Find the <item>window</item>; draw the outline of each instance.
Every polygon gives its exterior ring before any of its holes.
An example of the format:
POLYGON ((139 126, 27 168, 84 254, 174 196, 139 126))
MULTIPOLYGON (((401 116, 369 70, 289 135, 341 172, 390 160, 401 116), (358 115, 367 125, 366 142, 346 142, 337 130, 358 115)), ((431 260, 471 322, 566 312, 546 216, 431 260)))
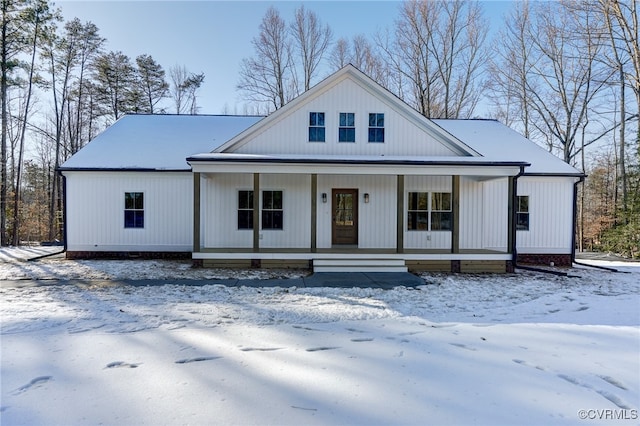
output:
POLYGON ((325 142, 325 118, 323 112, 310 112, 309 125, 309 142, 325 142))
POLYGON ((339 116, 339 142, 355 142, 355 113, 340 113, 339 116))
POLYGON ((407 230, 412 231, 448 231, 452 229, 452 220, 451 193, 429 192, 409 192, 408 197, 407 210, 408 214, 407 219, 407 230))
POLYGON ((407 219, 408 230, 428 230, 428 193, 424 192, 409 192, 408 197, 408 221, 407 219))
POLYGON ((516 222, 516 229, 528 231, 529 229, 529 196, 517 196, 516 222))
POLYGON ((262 191, 262 229, 283 230, 283 191, 262 191))
POLYGON ((452 218, 451 197, 451 193, 441 193, 435 192, 431 194, 431 231, 446 230, 452 230, 452 218))
POLYGON ((124 228, 144 228, 144 194, 141 192, 125 192, 124 228))
POLYGON ((368 141, 375 143, 384 143, 384 113, 369 113, 369 122, 368 141))
POLYGON ((253 210, 254 208, 253 191, 242 190, 238 192, 238 206, 237 223, 238 229, 253 229, 253 210))

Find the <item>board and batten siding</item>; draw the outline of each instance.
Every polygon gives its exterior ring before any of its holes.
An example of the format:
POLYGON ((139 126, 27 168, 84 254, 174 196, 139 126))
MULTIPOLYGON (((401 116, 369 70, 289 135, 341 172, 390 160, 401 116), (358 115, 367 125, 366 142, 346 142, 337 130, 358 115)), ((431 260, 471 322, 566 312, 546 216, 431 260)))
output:
POLYGON ((331 248, 332 226, 332 189, 358 189, 358 248, 365 249, 374 249, 379 248, 392 249, 396 248, 397 207, 396 198, 397 184, 395 176, 380 176, 368 175, 364 176, 352 175, 318 175, 317 248, 331 248), (327 193, 327 203, 322 203, 322 193, 327 193), (369 203, 364 202, 364 193, 369 193, 369 203))
POLYGON ((449 156, 455 156, 453 152, 399 112, 390 104, 385 102, 348 79, 338 83, 334 90, 326 91, 302 105, 292 112, 272 122, 270 126, 233 150, 234 153, 256 154, 361 155, 449 156), (325 112, 325 142, 308 142, 309 112, 325 112), (338 142, 339 113, 355 113, 355 127, 356 143, 338 142), (368 121, 369 113, 384 113, 385 143, 368 143, 368 121))
POLYGON ((189 172, 107 172, 68 171, 64 172, 66 178, 67 226, 67 251, 125 251, 188 252, 192 250, 193 223, 193 175, 189 172), (124 228, 125 192, 144 192, 144 228, 124 228))
MULTIPOLYGON (((253 173, 245 174, 205 174, 202 188, 202 202, 204 207, 201 212, 202 246, 206 248, 253 248, 253 229, 238 229, 237 219, 238 199, 238 190, 253 190, 253 173)), ((260 198, 254 198, 254 208, 261 208, 262 190, 283 190, 283 230, 263 230, 260 224, 260 248, 309 248, 311 243, 311 202, 310 197, 311 175, 260 174, 260 198)))
POLYGON ((573 227, 573 198, 574 178, 558 177, 531 177, 525 176, 518 180, 517 189, 518 195, 529 196, 529 231, 517 231, 517 247, 519 253, 544 254, 571 254, 573 227))

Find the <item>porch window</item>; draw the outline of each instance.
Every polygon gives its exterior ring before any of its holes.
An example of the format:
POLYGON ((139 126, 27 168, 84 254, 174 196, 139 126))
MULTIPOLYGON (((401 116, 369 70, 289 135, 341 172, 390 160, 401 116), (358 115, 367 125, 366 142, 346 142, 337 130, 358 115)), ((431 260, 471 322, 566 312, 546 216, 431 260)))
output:
POLYGON ((407 230, 412 231, 448 231, 452 229, 452 220, 451 193, 431 192, 409 192, 407 206, 407 230))
POLYGON ((310 112, 309 121, 309 142, 325 142, 325 116, 324 112, 310 112))
POLYGON ((516 229, 520 230, 529 231, 529 196, 517 196, 516 224, 516 229))
POLYGON ((408 230, 428 230, 428 192, 409 192, 408 197, 408 218, 407 222, 408 226, 408 230))
POLYGON ((266 190, 262 192, 262 229, 267 230, 269 229, 274 230, 283 230, 283 191, 268 191, 266 190))
POLYGON ((384 143, 384 113, 370 113, 369 116, 368 142, 373 143, 384 143))
POLYGON ((355 142, 355 113, 340 113, 339 116, 339 142, 355 142))
POLYGON ((253 212, 254 208, 253 191, 242 190, 238 192, 238 208, 237 223, 238 229, 253 229, 253 212))
POLYGON ((431 231, 450 231, 452 228, 452 218, 451 193, 433 192, 431 195, 431 231))
POLYGON ((140 192, 125 192, 124 226, 126 228, 144 228, 144 193, 140 192))

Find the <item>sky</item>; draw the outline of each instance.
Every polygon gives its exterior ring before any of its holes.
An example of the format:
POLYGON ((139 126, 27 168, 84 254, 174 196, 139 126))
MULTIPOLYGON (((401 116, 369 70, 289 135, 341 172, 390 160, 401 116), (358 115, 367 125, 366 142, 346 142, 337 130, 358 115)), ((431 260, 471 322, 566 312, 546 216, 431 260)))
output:
MULTIPOLYGON (((274 6, 285 21, 290 22, 296 9, 303 5, 317 14, 322 22, 330 26, 336 39, 343 37, 350 39, 359 33, 371 38, 376 32, 391 28, 398 15, 401 1, 176 1, 155 1, 133 0, 126 1, 58 0, 55 4, 60 8, 65 22, 77 17, 84 22, 91 21, 99 28, 101 36, 107 39, 105 50, 110 51, 121 51, 133 60, 140 54, 150 54, 168 72, 173 65, 185 66, 190 72, 206 74, 198 99, 201 114, 244 113, 242 96, 236 89, 241 60, 255 55, 250 41, 259 34, 259 24, 270 6, 274 6)), ((504 15, 512 5, 512 0, 481 1, 486 17, 490 20, 492 32, 500 26, 504 15)))

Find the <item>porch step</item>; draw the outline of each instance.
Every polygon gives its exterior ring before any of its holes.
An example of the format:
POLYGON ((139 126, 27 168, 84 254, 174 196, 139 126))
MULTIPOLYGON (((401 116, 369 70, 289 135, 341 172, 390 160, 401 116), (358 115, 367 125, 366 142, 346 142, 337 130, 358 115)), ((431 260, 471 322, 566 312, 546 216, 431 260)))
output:
POLYGON ((371 259, 344 258, 340 259, 313 259, 313 268, 314 272, 407 272, 408 270, 403 259, 371 259))

